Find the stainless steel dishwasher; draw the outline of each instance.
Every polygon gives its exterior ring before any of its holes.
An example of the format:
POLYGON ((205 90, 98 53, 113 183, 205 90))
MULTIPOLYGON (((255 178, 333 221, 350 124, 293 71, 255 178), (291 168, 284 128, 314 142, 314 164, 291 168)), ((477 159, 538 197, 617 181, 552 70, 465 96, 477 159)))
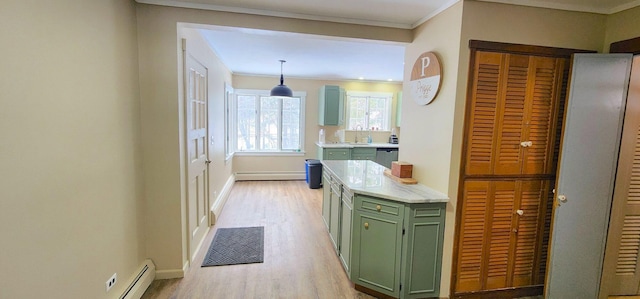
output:
POLYGON ((391 163, 398 160, 398 148, 377 148, 375 162, 386 167, 390 169, 391 167, 391 163))

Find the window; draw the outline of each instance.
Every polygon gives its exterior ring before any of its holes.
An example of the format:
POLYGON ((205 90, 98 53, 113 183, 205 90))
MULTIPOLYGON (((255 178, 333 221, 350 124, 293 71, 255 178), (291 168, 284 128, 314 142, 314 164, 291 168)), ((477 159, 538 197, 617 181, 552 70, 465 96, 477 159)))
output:
POLYGON ((354 130, 358 129, 367 130, 374 130, 389 131, 391 120, 391 106, 393 95, 392 93, 358 92, 347 92, 347 130, 354 130))
POLYGON ((233 142, 233 126, 235 117, 234 108, 234 92, 233 88, 229 85, 225 83, 225 101, 224 105, 225 113, 224 115, 225 119, 225 161, 229 161, 233 156, 234 151, 233 142))
POLYGON ((304 138, 304 92, 294 92, 293 98, 269 97, 269 91, 255 90, 236 90, 236 122, 235 151, 240 152, 299 152, 303 150, 304 138))

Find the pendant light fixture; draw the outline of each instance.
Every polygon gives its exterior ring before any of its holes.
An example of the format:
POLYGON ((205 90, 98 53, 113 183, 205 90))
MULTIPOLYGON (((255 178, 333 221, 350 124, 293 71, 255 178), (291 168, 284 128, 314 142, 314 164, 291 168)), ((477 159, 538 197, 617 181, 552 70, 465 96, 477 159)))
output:
POLYGON ((292 97, 292 90, 285 85, 284 86, 284 81, 282 69, 283 69, 283 64, 287 61, 283 60, 279 60, 281 63, 281 70, 280 85, 276 86, 271 90, 270 95, 270 96, 287 97, 292 97))

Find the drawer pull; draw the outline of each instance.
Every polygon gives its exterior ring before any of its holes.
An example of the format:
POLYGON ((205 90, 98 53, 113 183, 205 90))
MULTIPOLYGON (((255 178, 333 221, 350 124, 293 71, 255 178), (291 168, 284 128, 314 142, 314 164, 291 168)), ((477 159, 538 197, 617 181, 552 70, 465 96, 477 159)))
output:
POLYGON ((376 208, 377 211, 381 211, 381 206, 379 205, 377 205, 376 208))
POLYGON ((368 222, 365 222, 364 224, 364 228, 367 229, 369 228, 369 226, 368 222))

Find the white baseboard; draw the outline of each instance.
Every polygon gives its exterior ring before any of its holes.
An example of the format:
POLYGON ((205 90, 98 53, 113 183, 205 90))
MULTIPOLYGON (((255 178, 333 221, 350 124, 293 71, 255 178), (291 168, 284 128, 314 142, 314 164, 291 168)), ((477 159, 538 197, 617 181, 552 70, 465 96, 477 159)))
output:
POLYGON ((235 175, 237 181, 256 180, 306 180, 306 175, 305 171, 254 171, 252 172, 237 172, 235 175))
POLYGON ((120 299, 140 299, 144 293, 156 277, 156 273, 155 266, 151 260, 147 258, 143 263, 131 280, 130 279, 129 285, 122 295, 121 294, 120 299))
POLYGON ((157 270, 155 279, 157 280, 168 279, 179 278, 183 278, 186 271, 186 269, 170 269, 168 270, 157 270))
POLYGON ((220 216, 228 198, 231 190, 236 180, 236 176, 232 174, 228 179, 223 188, 216 199, 210 210, 211 215, 210 216, 210 226, 213 226, 218 218, 220 216))

